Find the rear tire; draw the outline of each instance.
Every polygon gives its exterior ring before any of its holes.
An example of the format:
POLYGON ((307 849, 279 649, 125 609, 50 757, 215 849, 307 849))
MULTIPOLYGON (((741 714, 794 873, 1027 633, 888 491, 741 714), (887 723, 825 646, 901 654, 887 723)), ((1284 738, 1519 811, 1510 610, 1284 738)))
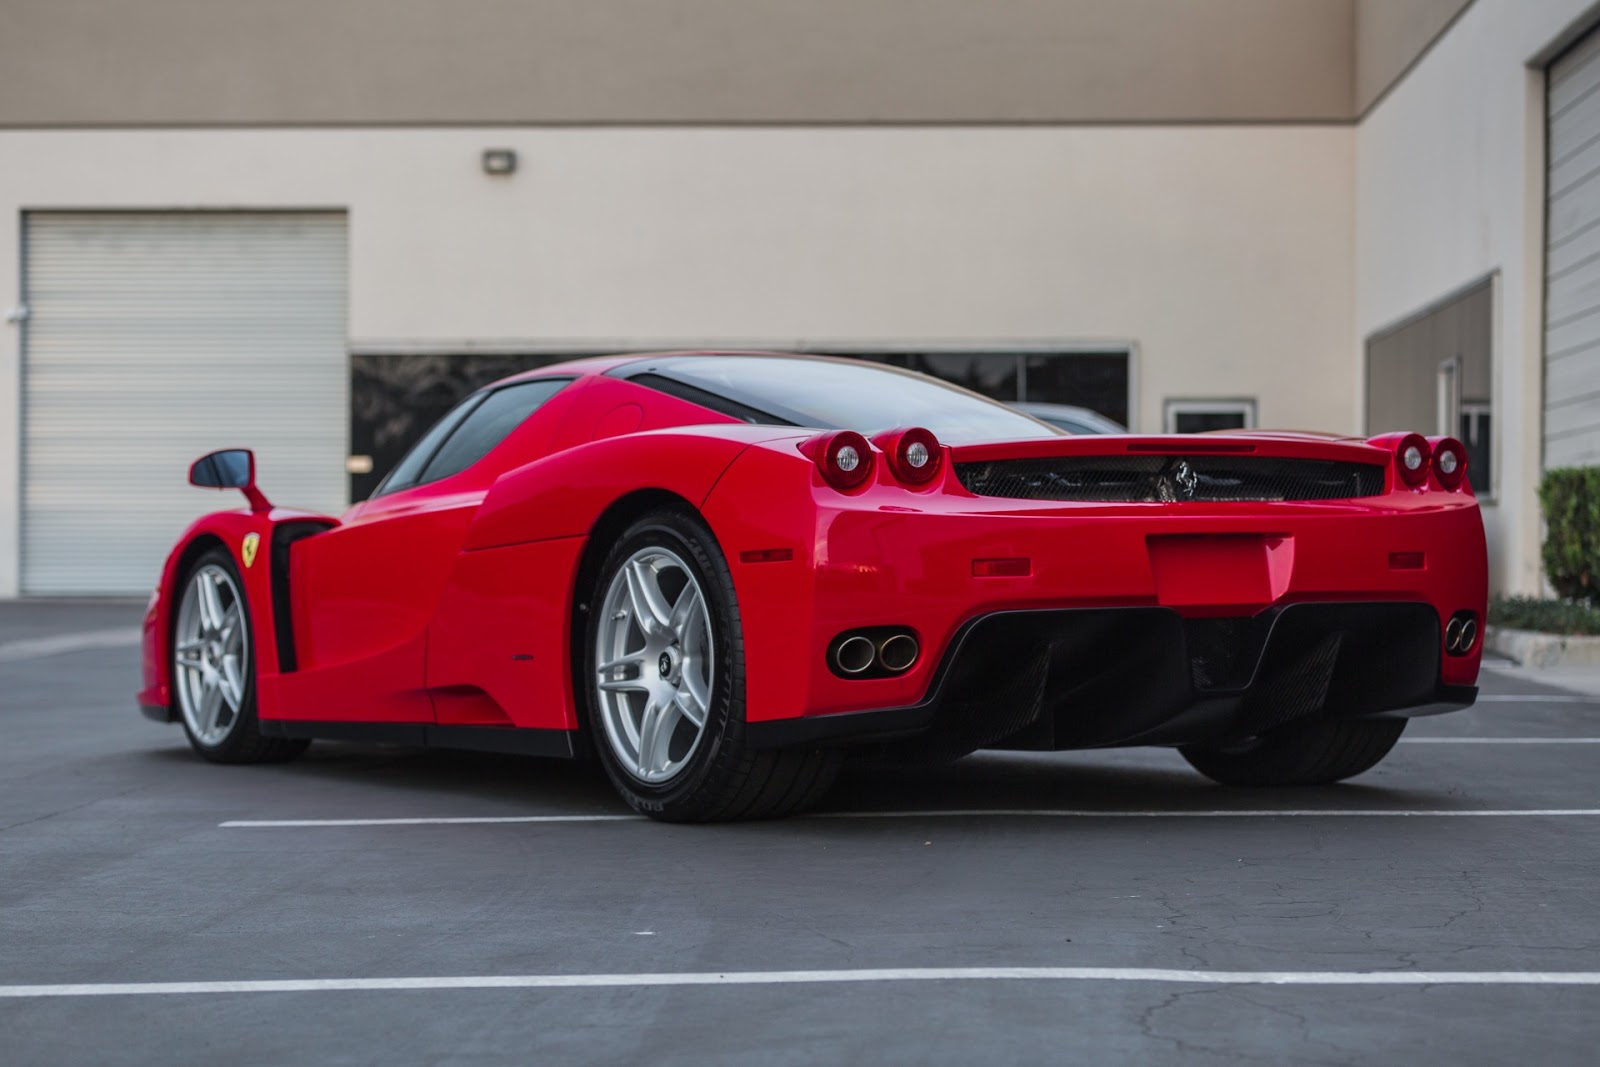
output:
POLYGON ((1406 719, 1353 719, 1316 721, 1283 727, 1264 734, 1248 748, 1234 751, 1194 746, 1180 747, 1180 753, 1199 772, 1223 785, 1263 787, 1323 785, 1343 780, 1368 771, 1387 755, 1405 730, 1406 719))
POLYGON ((242 581, 230 554, 219 546, 200 555, 185 573, 171 645, 171 672, 173 695, 186 736, 196 752, 211 762, 231 764, 286 761, 300 755, 309 744, 308 740, 265 737, 260 733, 255 698, 255 651, 250 612, 242 581))
POLYGON ((623 799, 637 811, 662 821, 703 822, 784 817, 815 804, 835 781, 843 761, 841 753, 824 749, 756 750, 747 743, 742 628, 731 573, 710 529, 688 508, 658 508, 627 528, 602 562, 576 637, 584 649, 576 690, 585 695, 588 728, 604 770, 623 799))

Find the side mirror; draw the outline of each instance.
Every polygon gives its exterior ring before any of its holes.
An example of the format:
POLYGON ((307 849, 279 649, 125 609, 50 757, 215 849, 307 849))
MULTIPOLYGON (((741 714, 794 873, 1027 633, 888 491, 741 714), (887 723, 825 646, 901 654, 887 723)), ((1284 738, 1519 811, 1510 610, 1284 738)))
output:
POLYGON ((231 449, 212 452, 195 461, 189 470, 189 483, 198 487, 216 489, 239 489, 244 493, 254 511, 270 510, 271 504, 256 486, 254 453, 247 449, 231 449))

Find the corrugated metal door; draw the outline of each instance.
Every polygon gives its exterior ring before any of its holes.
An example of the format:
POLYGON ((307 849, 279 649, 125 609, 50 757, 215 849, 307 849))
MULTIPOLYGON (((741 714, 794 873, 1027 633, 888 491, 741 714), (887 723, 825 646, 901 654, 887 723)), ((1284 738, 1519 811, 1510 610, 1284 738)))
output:
POLYGON ((187 523, 204 511, 239 506, 242 497, 188 487, 187 466, 196 456, 220 447, 253 447, 257 454, 259 481, 276 503, 339 510, 345 503, 348 375, 346 353, 346 223, 342 213, 48 213, 30 213, 25 220, 24 296, 30 312, 24 333, 22 587, 26 594, 128 594, 152 588, 164 556, 187 523))
POLYGON ((1600 464, 1600 33, 1592 33, 1553 63, 1548 72, 1548 145, 1544 442, 1545 467, 1600 464))

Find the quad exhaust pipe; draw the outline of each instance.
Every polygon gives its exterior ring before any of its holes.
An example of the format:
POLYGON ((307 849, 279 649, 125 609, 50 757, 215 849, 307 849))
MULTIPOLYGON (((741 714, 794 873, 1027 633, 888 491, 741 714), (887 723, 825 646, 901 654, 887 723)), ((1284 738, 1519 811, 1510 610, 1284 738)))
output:
POLYGON ((1461 611, 1452 616, 1445 628, 1444 634, 1446 653, 1455 656, 1464 656, 1474 648, 1478 634, 1478 626, 1475 615, 1471 612, 1461 611))
POLYGON ((894 676, 905 672, 915 665, 920 655, 920 644, 912 632, 901 627, 877 627, 841 633, 830 644, 827 660, 832 673, 844 678, 877 678, 894 676))
POLYGON ((877 658, 877 649, 869 638, 859 634, 850 636, 836 643, 833 653, 832 662, 836 672, 848 676, 858 676, 870 670, 877 658))
POLYGON ((884 639, 877 647, 877 658, 886 671, 900 673, 910 668, 916 660, 919 650, 918 642, 908 633, 899 633, 884 639))

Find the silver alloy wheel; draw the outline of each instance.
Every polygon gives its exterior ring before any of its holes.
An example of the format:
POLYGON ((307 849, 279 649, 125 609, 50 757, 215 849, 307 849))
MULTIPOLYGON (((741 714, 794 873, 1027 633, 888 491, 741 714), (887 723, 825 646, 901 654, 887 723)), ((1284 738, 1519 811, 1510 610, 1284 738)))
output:
POLYGON ((653 784, 669 780, 684 768, 700 744, 708 717, 716 661, 705 597, 691 570, 680 557, 665 548, 647 547, 632 554, 615 572, 602 601, 596 637, 596 674, 593 681, 607 739, 618 762, 634 779, 653 784))
POLYGON ((192 735, 202 744, 212 748, 226 740, 241 716, 249 667, 248 621, 244 618, 244 600, 232 576, 219 564, 206 564, 192 573, 181 599, 175 633, 174 682, 182 715, 192 735))

